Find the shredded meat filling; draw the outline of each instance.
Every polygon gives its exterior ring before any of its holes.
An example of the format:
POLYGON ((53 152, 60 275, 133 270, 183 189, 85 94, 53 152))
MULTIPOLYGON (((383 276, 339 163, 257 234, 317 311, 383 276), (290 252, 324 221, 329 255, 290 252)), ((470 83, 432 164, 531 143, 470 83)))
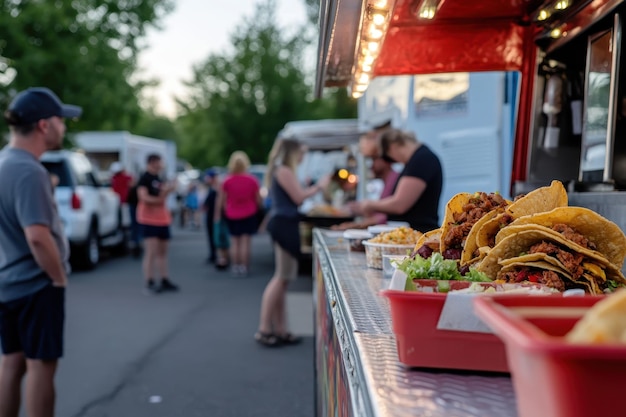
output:
POLYGON ((446 247, 456 249, 462 249, 466 237, 474 224, 487 213, 497 208, 504 207, 509 203, 500 195, 493 193, 489 194, 482 192, 474 196, 463 206, 462 211, 458 213, 454 213, 453 218, 454 223, 450 227, 443 239, 446 247))
POLYGON ((498 228, 494 233, 489 235, 488 243, 489 247, 493 247, 495 246, 495 242, 496 236, 500 229, 507 226, 514 221, 513 217, 508 214, 504 214, 500 219, 498 223, 498 228))
POLYGON ((577 253, 573 254, 552 243, 543 241, 532 246, 531 247, 529 253, 544 253, 557 258, 572 275, 574 280, 578 279, 583 273, 582 263, 584 259, 584 255, 577 253))
POLYGON ((584 247, 589 249, 596 250, 596 245, 583 235, 577 232, 569 226, 565 224, 556 224, 551 228, 559 233, 563 235, 563 237, 571 241, 584 247))
POLYGON ((535 269, 523 268, 515 271, 502 272, 496 277, 510 283, 519 283, 525 281, 535 282, 560 291, 565 291, 566 285, 562 278, 554 271, 535 269))
POLYGON ((561 292, 565 291, 565 284, 563 280, 554 271, 544 270, 542 272, 542 276, 539 280, 540 283, 546 285, 547 287, 554 288, 561 292))

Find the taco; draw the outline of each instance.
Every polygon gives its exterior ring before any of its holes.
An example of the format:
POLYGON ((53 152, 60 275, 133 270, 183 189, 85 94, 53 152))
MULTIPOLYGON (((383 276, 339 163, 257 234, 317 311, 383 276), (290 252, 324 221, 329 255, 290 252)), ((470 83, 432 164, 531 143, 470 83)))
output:
POLYGON ((416 255, 420 255, 422 258, 427 259, 434 253, 439 253, 440 251, 441 228, 437 228, 427 232, 421 235, 417 241, 412 254, 411 253, 411 258, 415 257, 416 255))
POLYGON ((569 333, 566 334, 565 338, 568 342, 577 343, 619 344, 626 344, 626 322, 624 318, 626 315, 626 290, 620 290, 598 302, 586 312, 582 319, 577 322, 569 333))
POLYGON ((544 261, 567 272, 573 281, 586 281, 592 287, 593 293, 600 294, 626 284, 626 280, 618 267, 611 263, 608 259, 598 252, 589 250, 574 242, 566 239, 560 235, 542 230, 522 230, 503 239, 477 264, 476 269, 494 279, 498 274, 503 266, 516 262, 544 261))
POLYGON ((501 268, 497 275, 497 280, 509 283, 518 283, 525 282, 538 283, 562 292, 568 289, 580 288, 585 290, 588 293, 594 293, 590 283, 583 280, 576 281, 563 269, 543 260, 531 261, 521 261, 515 260, 508 263, 501 268))
POLYGON ((619 226, 591 210, 580 207, 560 207, 547 212, 539 213, 518 218, 507 227, 500 230, 496 237, 495 244, 505 238, 522 230, 543 230, 549 233, 558 233, 564 238, 577 244, 591 251, 596 251, 608 259, 612 264, 621 269, 626 255, 626 237, 619 226))
POLYGON ((490 193, 478 192, 473 194, 465 193, 461 193, 457 194, 448 201, 444 215, 444 220, 442 224, 442 232, 440 250, 445 259, 461 259, 462 252, 468 235, 475 224, 485 215, 495 210, 502 209, 510 204, 499 193, 490 193))
MULTIPOLYGON (((481 247, 478 242, 478 233, 482 226, 493 219, 504 211, 502 208, 493 210, 485 215, 477 221, 471 229, 466 238, 463 250, 461 254, 461 264, 466 265, 472 264, 476 262, 486 255, 487 250, 481 250, 481 247)), ((484 249, 488 249, 488 246, 483 245, 484 249)))
POLYGON ((495 238, 499 231, 517 219, 524 216, 553 210, 554 208, 567 206, 568 202, 567 192, 561 182, 556 180, 551 182, 551 186, 542 187, 532 191, 524 196, 519 197, 500 214, 489 221, 485 222, 477 232, 476 239, 476 243, 478 247, 495 247, 495 238))

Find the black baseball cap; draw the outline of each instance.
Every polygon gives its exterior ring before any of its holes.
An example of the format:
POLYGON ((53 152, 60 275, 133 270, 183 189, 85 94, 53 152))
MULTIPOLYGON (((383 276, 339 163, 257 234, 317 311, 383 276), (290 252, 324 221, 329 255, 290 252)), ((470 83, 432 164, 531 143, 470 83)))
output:
POLYGON ((31 87, 17 94, 8 107, 8 111, 12 113, 11 118, 7 121, 12 125, 25 125, 37 122, 43 119, 47 119, 51 117, 76 118, 82 114, 82 108, 75 105, 64 104, 54 92, 47 88, 43 87, 31 87))

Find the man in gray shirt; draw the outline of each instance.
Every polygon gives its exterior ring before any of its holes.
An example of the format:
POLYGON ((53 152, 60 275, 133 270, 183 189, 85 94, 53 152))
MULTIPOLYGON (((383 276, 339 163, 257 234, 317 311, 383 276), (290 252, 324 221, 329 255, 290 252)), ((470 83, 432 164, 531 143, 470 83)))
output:
POLYGON ((63 355, 63 333, 65 310, 65 289, 68 271, 68 249, 54 201, 50 176, 38 159, 45 151, 60 149, 66 129, 64 119, 78 117, 82 111, 78 106, 64 105, 53 92, 45 88, 31 88, 21 92, 14 98, 4 116, 10 128, 10 144, 0 151, 0 176, 2 183, 0 190, 0 340, 3 355, 0 364, 0 417, 17 417, 19 413, 22 379, 26 375, 25 407, 28 417, 53 417, 55 402, 54 378, 58 360, 63 355))

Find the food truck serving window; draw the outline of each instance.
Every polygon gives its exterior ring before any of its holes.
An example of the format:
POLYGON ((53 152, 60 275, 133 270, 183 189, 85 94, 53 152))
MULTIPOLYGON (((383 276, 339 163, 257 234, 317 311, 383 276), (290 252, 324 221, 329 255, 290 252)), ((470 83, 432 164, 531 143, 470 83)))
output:
POLYGON ((613 54, 614 50, 613 39, 614 31, 610 29, 599 33, 589 36, 587 55, 587 68, 585 100, 585 118, 582 142, 580 172, 580 180, 584 182, 600 182, 610 180, 607 166, 606 156, 607 145, 610 140, 612 130, 609 124, 611 109, 611 83, 614 76, 613 54))

